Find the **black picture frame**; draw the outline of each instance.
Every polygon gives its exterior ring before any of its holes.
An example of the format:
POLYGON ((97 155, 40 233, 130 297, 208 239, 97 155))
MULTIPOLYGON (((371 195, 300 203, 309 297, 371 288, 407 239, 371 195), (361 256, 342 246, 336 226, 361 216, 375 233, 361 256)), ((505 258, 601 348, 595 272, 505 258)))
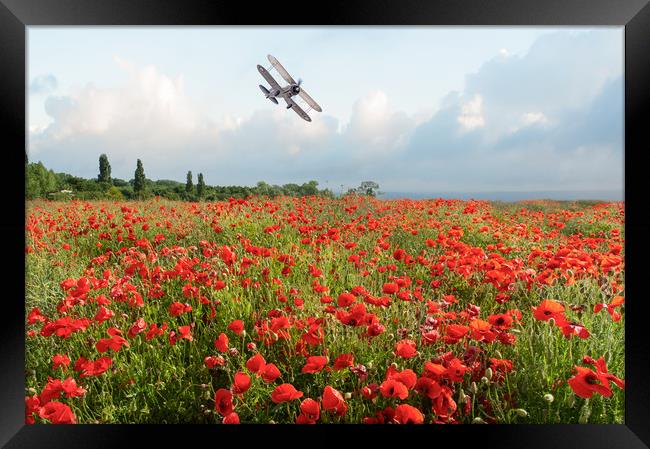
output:
POLYGON ((426 2, 419 0, 386 0, 340 1, 276 5, 264 4, 200 0, 169 1, 139 0, 0 0, 0 122, 4 125, 3 144, 7 175, 12 179, 6 186, 0 223, 3 238, 5 292, 2 304, 0 389, 2 409, 0 413, 0 443, 9 448, 130 447, 143 440, 147 447, 165 447, 180 437, 185 444, 224 444, 229 437, 243 443, 312 444, 317 433, 332 444, 375 438, 413 444, 425 444, 511 448, 641 448, 650 446, 650 387, 647 361, 650 345, 647 333, 648 301, 644 287, 650 221, 645 213, 647 202, 643 186, 650 157, 646 144, 648 100, 650 96, 650 53, 649 49, 650 7, 647 0, 555 0, 543 2, 530 0, 439 0, 426 2), (495 25, 508 26, 527 25, 582 26, 614 25, 625 27, 625 101, 626 363, 625 424, 615 425, 378 426, 256 426, 253 430, 245 426, 193 426, 188 430, 173 426, 93 425, 58 426, 24 426, 24 347, 25 339, 24 265, 16 262, 25 258, 25 217, 23 160, 18 149, 26 146, 26 27, 33 25, 495 25))

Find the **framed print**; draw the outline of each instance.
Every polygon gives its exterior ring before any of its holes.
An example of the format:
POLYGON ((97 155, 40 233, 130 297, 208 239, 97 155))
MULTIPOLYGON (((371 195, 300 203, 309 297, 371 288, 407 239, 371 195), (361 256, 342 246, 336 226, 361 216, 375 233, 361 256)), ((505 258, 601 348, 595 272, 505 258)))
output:
POLYGON ((316 441, 320 434, 329 441, 420 438, 454 446, 642 448, 650 444, 644 271, 648 248, 645 190, 649 7, 645 1, 495 2, 370 2, 259 6, 195 1, 0 1, 1 95, 8 177, 2 227, 7 260, 2 385, 4 409, 0 437, 5 447, 117 447, 138 441, 167 446, 180 435, 185 444, 213 441, 316 441))

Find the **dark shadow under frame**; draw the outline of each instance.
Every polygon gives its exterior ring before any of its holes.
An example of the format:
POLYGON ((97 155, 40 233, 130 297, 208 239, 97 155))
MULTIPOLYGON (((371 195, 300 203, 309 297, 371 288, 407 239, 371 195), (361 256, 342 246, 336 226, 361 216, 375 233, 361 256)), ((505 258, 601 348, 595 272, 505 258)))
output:
POLYGON ((3 317, 0 352, 0 384, 2 411, 0 415, 0 443, 11 448, 34 447, 112 447, 133 446, 136 440, 147 441, 147 447, 173 441, 179 433, 177 427, 158 425, 138 426, 128 425, 24 426, 24 344, 25 340, 24 279, 24 251, 25 201, 20 186, 24 184, 23 159, 19 148, 26 148, 25 102, 26 98, 26 27, 32 25, 484 25, 625 26, 625 171, 626 255, 626 392, 624 425, 406 426, 292 426, 256 426, 253 434, 241 426, 192 426, 183 436, 187 444, 205 440, 219 444, 227 434, 242 442, 267 441, 275 437, 308 443, 314 434, 326 432, 335 443, 371 437, 398 441, 416 437, 437 445, 479 445, 483 447, 572 448, 641 448, 650 445, 650 391, 647 359, 650 352, 649 339, 646 330, 649 307, 644 292, 644 258, 650 256, 648 241, 650 221, 647 217, 643 181, 650 159, 645 142, 648 101, 650 97, 650 52, 648 48, 650 24, 650 7, 647 0, 556 0, 541 2, 530 0, 440 0, 424 2, 417 0, 365 0, 352 3, 339 0, 305 5, 278 5, 286 14, 270 14, 274 5, 254 6, 242 2, 143 0, 0 0, 0 119, 4 127, 3 148, 13 189, 5 194, 0 229, 6 261, 4 274, 3 317))

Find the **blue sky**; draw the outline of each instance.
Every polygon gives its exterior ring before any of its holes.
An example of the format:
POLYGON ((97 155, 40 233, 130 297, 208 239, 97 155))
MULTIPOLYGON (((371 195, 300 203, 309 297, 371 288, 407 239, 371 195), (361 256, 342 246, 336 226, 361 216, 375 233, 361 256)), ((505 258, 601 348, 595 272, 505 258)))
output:
POLYGON ((85 177, 96 176, 98 154, 107 153, 115 177, 131 179, 137 158, 142 159, 148 178, 184 180, 186 171, 203 172, 208 185, 303 182, 312 179, 335 190, 369 179, 378 181, 383 191, 423 193, 447 191, 467 192, 496 191, 607 190, 623 192, 623 28, 432 27, 28 27, 28 115, 30 160, 41 160, 47 167, 85 177), (312 124, 264 99, 256 85, 265 84, 255 68, 258 63, 268 66, 267 53, 275 55, 323 108, 323 113, 312 112, 312 124))

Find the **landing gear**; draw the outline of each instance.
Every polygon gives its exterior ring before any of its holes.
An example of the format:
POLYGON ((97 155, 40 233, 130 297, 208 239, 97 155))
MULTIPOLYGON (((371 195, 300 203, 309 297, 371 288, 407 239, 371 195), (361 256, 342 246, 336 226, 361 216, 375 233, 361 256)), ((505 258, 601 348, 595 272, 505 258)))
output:
POLYGON ((286 109, 290 109, 293 105, 294 104, 291 104, 287 105, 286 109))

